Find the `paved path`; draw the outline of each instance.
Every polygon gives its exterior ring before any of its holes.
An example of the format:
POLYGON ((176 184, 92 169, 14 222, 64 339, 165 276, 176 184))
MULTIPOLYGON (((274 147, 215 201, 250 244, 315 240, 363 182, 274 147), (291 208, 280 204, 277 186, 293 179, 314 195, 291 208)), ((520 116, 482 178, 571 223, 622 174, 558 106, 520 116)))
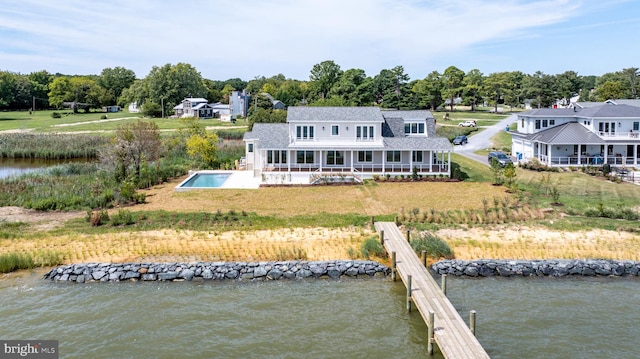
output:
POLYGON ((505 131, 506 127, 517 120, 517 115, 511 115, 506 118, 498 122, 491 126, 482 127, 482 130, 478 131, 473 135, 469 137, 467 144, 462 146, 455 146, 454 151, 456 153, 487 165, 488 163, 486 156, 477 155, 473 152, 480 150, 491 148, 491 137, 497 134, 501 131, 505 131))

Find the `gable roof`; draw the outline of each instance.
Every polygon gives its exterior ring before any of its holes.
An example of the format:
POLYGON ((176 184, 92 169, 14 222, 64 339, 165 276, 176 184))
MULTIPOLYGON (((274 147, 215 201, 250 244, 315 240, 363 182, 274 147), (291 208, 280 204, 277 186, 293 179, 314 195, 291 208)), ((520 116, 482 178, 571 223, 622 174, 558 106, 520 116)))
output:
POLYGON ((537 133, 524 136, 524 138, 533 141, 549 144, 599 144, 603 145, 607 143, 598 136, 577 122, 571 122, 560 125, 541 131, 537 133))
POLYGON ((318 107, 296 106, 289 106, 287 113, 287 122, 368 122, 383 123, 384 119, 378 107, 318 107))

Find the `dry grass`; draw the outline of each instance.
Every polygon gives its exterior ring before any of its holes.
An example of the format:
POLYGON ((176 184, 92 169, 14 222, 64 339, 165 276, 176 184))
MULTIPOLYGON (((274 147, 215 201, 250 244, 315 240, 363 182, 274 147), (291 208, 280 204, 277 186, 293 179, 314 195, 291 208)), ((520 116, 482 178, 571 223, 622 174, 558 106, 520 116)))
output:
POLYGON ((44 236, 36 239, 0 240, 1 253, 35 253, 43 249, 62 254, 66 263, 99 261, 114 262, 137 261, 249 261, 299 259, 310 260, 350 259, 349 249, 355 249, 357 253, 363 241, 374 233, 369 230, 360 228, 329 229, 325 228, 296 228, 275 230, 211 232, 170 230, 92 235, 44 236))
POLYGON ((440 210, 482 208, 482 198, 491 199, 495 197, 502 197, 506 195, 504 187, 498 187, 485 183, 410 182, 398 183, 380 183, 361 186, 269 187, 254 189, 228 189, 198 190, 183 192, 174 192, 173 188, 185 178, 181 178, 145 191, 147 203, 135 207, 140 210, 195 211, 230 210, 255 212, 259 215, 293 216, 302 214, 335 213, 363 213, 369 215, 379 215, 399 213, 404 209, 419 208, 426 210, 432 208, 440 210))
POLYGON ((448 242, 454 251, 456 258, 469 260, 486 258, 499 259, 575 259, 598 258, 622 260, 640 260, 640 236, 632 233, 604 230, 594 230, 573 232, 561 231, 554 231, 543 228, 525 227, 518 227, 494 229, 446 229, 438 231, 437 235, 448 242))

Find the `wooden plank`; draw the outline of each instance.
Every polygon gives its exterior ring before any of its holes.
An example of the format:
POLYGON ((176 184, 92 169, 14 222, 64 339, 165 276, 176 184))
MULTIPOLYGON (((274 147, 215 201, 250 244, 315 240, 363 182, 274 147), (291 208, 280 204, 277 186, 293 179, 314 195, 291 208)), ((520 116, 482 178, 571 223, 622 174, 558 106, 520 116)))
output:
POLYGON ((375 227, 378 232, 384 231, 384 247, 389 253, 396 252, 396 262, 397 274, 406 286, 409 274, 412 278, 412 307, 418 310, 424 321, 428 324, 429 311, 434 311, 434 339, 445 358, 490 358, 486 352, 457 311, 442 292, 438 284, 423 265, 420 259, 415 253, 397 226, 392 222, 375 222, 375 227))

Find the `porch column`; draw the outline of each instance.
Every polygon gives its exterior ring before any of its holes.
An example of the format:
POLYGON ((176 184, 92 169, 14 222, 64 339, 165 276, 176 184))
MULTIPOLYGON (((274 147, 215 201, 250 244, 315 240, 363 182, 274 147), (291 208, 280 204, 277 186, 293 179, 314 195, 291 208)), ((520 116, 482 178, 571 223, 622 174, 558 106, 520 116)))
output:
POLYGON ((413 155, 414 151, 412 150, 410 150, 409 153, 409 158, 410 172, 413 173, 413 155))
POLYGON ((447 166, 448 170, 448 174, 450 178, 451 176, 451 151, 449 151, 447 152, 448 156, 447 155, 448 159, 448 164, 447 166))
MULTIPOLYGON (((381 151, 382 163, 382 173, 384 174, 386 171, 386 151, 381 151)), ((375 161, 372 162, 375 163, 375 161)))
POLYGON ((319 171, 322 172, 322 164, 323 162, 322 157, 323 157, 322 155, 324 151, 320 150, 319 152, 318 150, 319 156, 318 155, 319 159, 319 171))
POLYGON ((637 159, 638 161, 638 145, 634 145, 634 151, 633 155, 634 159, 634 163, 633 161, 634 166, 637 166, 638 164, 637 159))
POLYGON ((350 171, 353 173, 355 173, 354 168, 354 155, 353 157, 354 152, 352 149, 350 152, 350 171))
POLYGON ((546 144, 547 154, 547 166, 551 167, 551 161, 552 149, 552 145, 548 144, 546 144))
POLYGON ((293 151, 289 150, 287 150, 287 172, 291 173, 291 163, 293 159, 294 158, 292 154, 294 153, 293 151))
POLYGON ((608 161, 608 145, 607 145, 602 146, 604 147, 603 154, 604 152, 604 157, 603 164, 606 164, 608 161))

